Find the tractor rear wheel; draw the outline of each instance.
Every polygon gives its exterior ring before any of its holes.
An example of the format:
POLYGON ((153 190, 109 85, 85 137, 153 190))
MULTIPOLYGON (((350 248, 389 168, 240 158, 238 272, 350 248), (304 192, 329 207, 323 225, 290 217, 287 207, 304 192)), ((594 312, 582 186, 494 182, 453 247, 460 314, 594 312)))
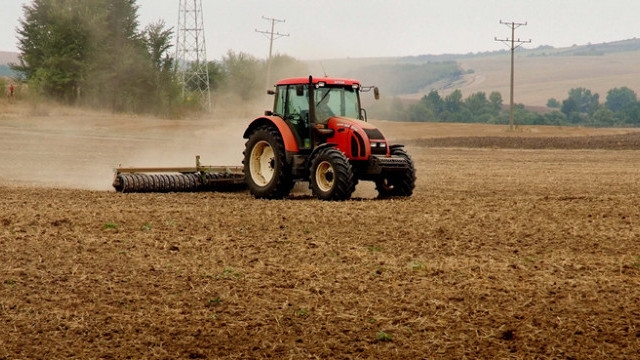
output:
POLYGON ((294 184, 287 162, 283 139, 279 131, 275 128, 267 126, 258 127, 250 136, 245 145, 244 158, 243 162, 245 177, 245 181, 251 193, 257 198, 276 199, 280 199, 288 196, 294 184))
POLYGON ((375 181, 377 190, 380 198, 397 197, 407 197, 412 195, 415 187, 416 174, 413 162, 411 158, 405 150, 401 148, 393 148, 391 151, 391 155, 401 157, 408 161, 409 167, 405 171, 399 172, 395 172, 383 174, 375 181))
POLYGON ((322 200, 330 200, 339 201, 349 199, 355 190, 356 182, 354 176, 352 167, 345 155, 337 149, 333 148, 326 148, 322 150, 312 159, 310 169, 310 186, 314 195, 322 200))

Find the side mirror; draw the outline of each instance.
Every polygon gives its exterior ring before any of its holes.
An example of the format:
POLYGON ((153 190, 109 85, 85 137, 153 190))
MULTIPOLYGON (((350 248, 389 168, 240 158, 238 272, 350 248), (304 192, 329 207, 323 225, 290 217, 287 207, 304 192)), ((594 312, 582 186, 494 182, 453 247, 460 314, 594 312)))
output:
POLYGON ((267 94, 270 95, 275 95, 275 91, 273 90, 267 90, 267 94))
POLYGON ((378 87, 374 87, 374 98, 377 100, 381 99, 380 98, 379 88, 378 87))

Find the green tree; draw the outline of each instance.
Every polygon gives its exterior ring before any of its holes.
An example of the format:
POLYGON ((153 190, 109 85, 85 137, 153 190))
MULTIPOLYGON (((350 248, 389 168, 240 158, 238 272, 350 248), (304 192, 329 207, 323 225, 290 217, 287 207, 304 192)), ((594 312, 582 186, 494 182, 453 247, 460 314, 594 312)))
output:
POLYGON ((594 112, 598 108, 599 104, 599 95, 596 93, 592 94, 590 90, 583 88, 574 88, 569 91, 569 95, 568 99, 564 101, 562 106, 561 111, 569 116, 573 112, 577 112, 583 114, 590 114, 594 112))
POLYGON ((636 126, 640 125, 640 102, 636 102, 626 107, 622 110, 616 113, 617 118, 619 119, 619 123, 623 124, 627 124, 631 125, 636 126))
POLYGON ((605 103, 605 107, 611 111, 616 112, 636 103, 637 101, 637 96, 634 91, 627 87, 623 87, 619 88, 615 88, 608 91, 605 103))
POLYGON ((609 109, 605 107, 606 108, 601 108, 595 111, 593 115, 590 117, 588 125, 602 127, 610 127, 616 125, 616 117, 614 112, 609 109))
POLYGON ((448 95, 444 98, 444 109, 452 113, 455 113, 459 111, 462 107, 463 102, 462 101, 463 95, 462 97, 462 92, 458 89, 457 89, 448 95))
POLYGON ((436 90, 431 90, 428 94, 422 97, 421 101, 426 107, 430 109, 433 114, 437 116, 444 110, 445 104, 442 98, 436 90))
POLYGON ((171 40, 173 35, 173 31, 170 27, 168 30, 164 21, 158 21, 158 22, 148 25, 143 32, 143 40, 146 46, 151 59, 150 59, 155 69, 159 73, 167 73, 171 72, 175 60, 169 56, 168 51, 172 47, 171 40))
POLYGON ((13 67, 34 84, 38 84, 43 93, 56 99, 72 103, 76 100, 82 79, 86 73, 86 64, 87 50, 90 46, 86 20, 76 8, 81 2, 69 0, 65 1, 35 0, 32 4, 23 6, 24 18, 20 20, 20 25, 17 30, 18 38, 18 47, 21 53, 20 60, 20 65, 13 67))
POLYGON ((208 73, 210 90, 214 91, 221 88, 225 84, 226 80, 226 75, 223 64, 217 61, 210 61, 207 67, 209 74, 208 73))
POLYGON ((580 107, 577 100, 573 98, 568 98, 564 100, 563 99, 561 110, 561 112, 568 116, 575 113, 579 113, 580 107))
POLYGON ((559 126, 561 125, 565 125, 567 120, 566 115, 559 111, 555 110, 548 113, 547 112, 544 116, 544 123, 547 125, 555 125, 559 126))
POLYGON ((158 21, 158 22, 148 25, 143 32, 142 37, 150 57, 154 77, 152 87, 148 89, 149 93, 154 95, 149 99, 151 105, 156 104, 161 106, 154 107, 156 112, 170 110, 176 107, 180 90, 176 78, 174 67, 175 60, 168 54, 172 46, 171 42, 173 35, 173 30, 166 27, 165 21, 158 21))
POLYGON ((550 98, 547 102, 547 107, 550 108, 558 109, 561 108, 561 104, 558 100, 554 98, 550 98))
POLYGON ((241 98, 243 100, 250 100, 255 98, 260 93, 259 89, 261 88, 265 78, 261 76, 261 65, 259 60, 252 56, 243 52, 237 53, 230 49, 223 58, 222 64, 225 72, 225 76, 226 80, 225 89, 241 98))
POLYGON ((410 108, 408 112, 408 120, 414 122, 428 122, 437 121, 437 118, 433 112, 425 103, 419 102, 410 108))
POLYGON ((172 75, 172 59, 167 55, 172 31, 161 22, 154 24, 139 32, 136 0, 34 0, 31 4, 23 6, 23 14, 18 31, 18 39, 22 62, 16 67, 29 81, 46 95, 70 103, 80 102, 84 104, 110 108, 117 111, 146 111, 157 108, 157 102, 165 103, 175 88, 175 80, 172 75))
POLYGON ((493 115, 498 116, 501 110, 502 110, 503 100, 501 93, 496 91, 492 91, 489 97, 489 101, 491 102, 493 109, 493 115))
POLYGON ((92 69, 90 87, 93 101, 102 102, 106 100, 109 107, 116 111, 144 111, 144 104, 148 103, 150 95, 149 88, 154 84, 153 63, 149 54, 142 34, 138 30, 139 24, 135 0, 89 0, 96 2, 95 11, 95 23, 101 29, 100 33, 95 35, 97 47, 95 53, 94 69, 92 69))
POLYGON ((539 115, 533 112, 527 110, 523 104, 515 104, 514 109, 514 122, 518 125, 539 125, 543 123, 543 121, 539 115))
POLYGON ((487 116, 491 116, 493 112, 493 107, 486 97, 486 93, 482 92, 476 92, 467 97, 464 102, 465 107, 469 111, 470 115, 468 119, 464 122, 487 122, 487 116))

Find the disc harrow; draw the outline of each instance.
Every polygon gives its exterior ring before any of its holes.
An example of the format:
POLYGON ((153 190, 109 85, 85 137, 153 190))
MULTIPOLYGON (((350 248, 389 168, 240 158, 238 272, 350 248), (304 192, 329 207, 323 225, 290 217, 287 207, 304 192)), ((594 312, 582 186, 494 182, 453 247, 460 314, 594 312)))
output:
POLYGON ((155 192, 159 193, 178 192, 223 191, 238 191, 246 189, 242 167, 225 167, 201 166, 199 156, 196 156, 196 167, 190 168, 117 168, 113 184, 116 191, 126 193, 144 193, 155 192))

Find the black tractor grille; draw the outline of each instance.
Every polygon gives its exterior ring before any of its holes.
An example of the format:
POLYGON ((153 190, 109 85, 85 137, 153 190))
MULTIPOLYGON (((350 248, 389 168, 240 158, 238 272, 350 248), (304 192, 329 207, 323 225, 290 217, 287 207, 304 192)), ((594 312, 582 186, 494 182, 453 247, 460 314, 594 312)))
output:
POLYGON ((377 129, 366 129, 365 127, 364 131, 369 138, 369 139, 374 140, 383 140, 385 139, 381 132, 377 129))
POLYGON ((377 156, 373 158, 377 161, 378 165, 387 170, 403 170, 409 168, 409 163, 406 158, 402 157, 381 157, 377 156))

